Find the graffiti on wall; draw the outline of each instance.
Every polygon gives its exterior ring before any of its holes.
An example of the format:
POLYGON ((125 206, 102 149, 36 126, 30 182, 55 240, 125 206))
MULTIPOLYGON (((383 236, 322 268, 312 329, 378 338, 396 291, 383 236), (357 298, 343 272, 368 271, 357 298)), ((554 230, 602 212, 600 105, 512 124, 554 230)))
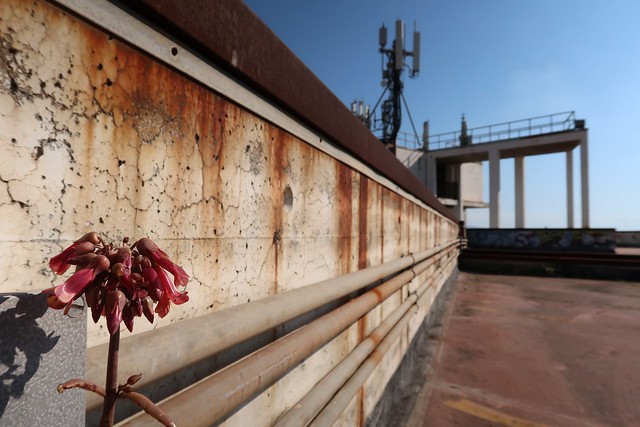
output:
POLYGON ((615 238, 615 229, 591 229, 587 230, 577 229, 467 229, 468 247, 475 249, 512 249, 544 251, 599 252, 614 252, 616 247, 615 238))

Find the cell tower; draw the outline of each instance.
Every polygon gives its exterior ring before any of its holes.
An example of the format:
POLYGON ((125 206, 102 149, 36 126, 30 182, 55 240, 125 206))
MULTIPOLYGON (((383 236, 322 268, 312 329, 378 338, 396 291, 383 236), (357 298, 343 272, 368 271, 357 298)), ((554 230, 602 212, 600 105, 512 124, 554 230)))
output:
POLYGON ((382 84, 385 89, 380 99, 388 92, 388 96, 381 104, 381 117, 378 128, 382 132, 380 140, 395 154, 396 148, 396 138, 400 128, 402 115, 401 102, 403 87, 402 74, 405 67, 405 58, 409 56, 413 57, 412 66, 408 76, 415 78, 420 72, 420 32, 416 31, 414 22, 413 43, 413 51, 406 51, 405 46, 405 29, 404 22, 398 19, 395 23, 395 38, 390 48, 386 49, 387 41, 387 29, 383 24, 379 30, 379 50, 382 55, 383 66, 382 71, 382 84))

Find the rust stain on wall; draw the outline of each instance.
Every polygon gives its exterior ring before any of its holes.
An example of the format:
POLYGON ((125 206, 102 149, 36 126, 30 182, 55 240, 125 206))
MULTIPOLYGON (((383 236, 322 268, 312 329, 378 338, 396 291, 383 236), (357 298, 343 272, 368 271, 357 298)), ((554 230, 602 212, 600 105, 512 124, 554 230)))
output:
POLYGON ((360 387, 357 394, 358 402, 357 404, 358 408, 358 414, 357 418, 358 426, 361 427, 365 425, 365 423, 366 417, 364 405, 365 407, 365 398, 364 387, 360 387))
POLYGON ((341 267, 341 273, 345 274, 351 271, 352 221, 353 216, 352 203, 353 186, 352 179, 352 170, 340 162, 336 162, 337 184, 337 190, 336 195, 338 207, 337 212, 338 234, 337 241, 338 245, 337 249, 341 267))
POLYGON ((384 199, 386 192, 384 192, 381 186, 377 186, 379 202, 380 202, 380 261, 382 264, 385 260, 384 256, 385 234, 385 210, 384 199))
POLYGON ((278 262, 282 254, 284 242, 284 227, 283 218, 285 198, 285 194, 291 169, 289 158, 290 146, 292 143, 290 135, 286 132, 278 128, 272 127, 266 128, 267 141, 270 149, 267 161, 269 168, 270 186, 268 190, 272 201, 271 218, 271 227, 273 235, 274 271, 274 288, 273 293, 278 293, 278 280, 279 270, 282 266, 278 262))
POLYGON ((369 192, 368 188, 369 180, 366 176, 360 174, 359 183, 358 218, 358 239, 359 243, 358 250, 358 269, 363 269, 368 267, 368 243, 367 212, 369 204, 369 192))

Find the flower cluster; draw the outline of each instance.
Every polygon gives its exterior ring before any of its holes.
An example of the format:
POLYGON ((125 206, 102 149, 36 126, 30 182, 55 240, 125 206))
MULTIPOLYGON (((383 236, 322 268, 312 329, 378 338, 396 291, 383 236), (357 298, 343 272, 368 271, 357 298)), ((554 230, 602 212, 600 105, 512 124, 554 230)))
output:
POLYGON ((93 321, 97 323, 101 315, 106 317, 108 330, 111 335, 119 330, 120 324, 123 320, 127 328, 132 332, 134 319, 143 315, 152 323, 156 312, 161 318, 168 314, 171 303, 182 304, 189 300, 187 291, 179 292, 176 286, 186 286, 189 277, 181 267, 171 261, 168 255, 163 251, 149 238, 142 238, 130 246, 126 237, 121 247, 115 247, 111 244, 105 244, 102 238, 95 232, 89 232, 61 253, 50 260, 49 266, 57 274, 62 275, 73 265, 77 267, 75 273, 60 285, 43 290, 48 295, 48 305, 55 309, 63 309, 68 312, 74 300, 85 294, 87 304, 91 309, 93 321), (173 275, 173 283, 168 274, 173 275))

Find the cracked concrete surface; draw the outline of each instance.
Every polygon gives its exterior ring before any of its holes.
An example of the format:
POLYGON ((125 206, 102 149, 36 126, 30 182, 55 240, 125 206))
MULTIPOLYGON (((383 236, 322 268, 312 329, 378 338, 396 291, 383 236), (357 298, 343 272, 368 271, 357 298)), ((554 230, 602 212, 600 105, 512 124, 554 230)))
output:
MULTIPOLYGON (((417 206, 278 128, 93 27, 46 2, 10 0, 0 3, 0 217, 0 292, 41 290, 63 280, 46 269, 48 259, 87 231, 97 230, 109 241, 150 236, 190 273, 190 303, 174 307, 169 316, 152 325, 139 319, 134 327, 137 333, 364 268, 456 239, 456 225, 438 217, 434 211, 417 206)), ((417 285, 415 281, 363 319, 364 330, 371 330, 417 285)), ((104 343, 108 338, 103 322, 88 323, 88 347, 104 343)), ((331 345, 346 349, 354 346, 361 332, 355 326, 331 345)))

